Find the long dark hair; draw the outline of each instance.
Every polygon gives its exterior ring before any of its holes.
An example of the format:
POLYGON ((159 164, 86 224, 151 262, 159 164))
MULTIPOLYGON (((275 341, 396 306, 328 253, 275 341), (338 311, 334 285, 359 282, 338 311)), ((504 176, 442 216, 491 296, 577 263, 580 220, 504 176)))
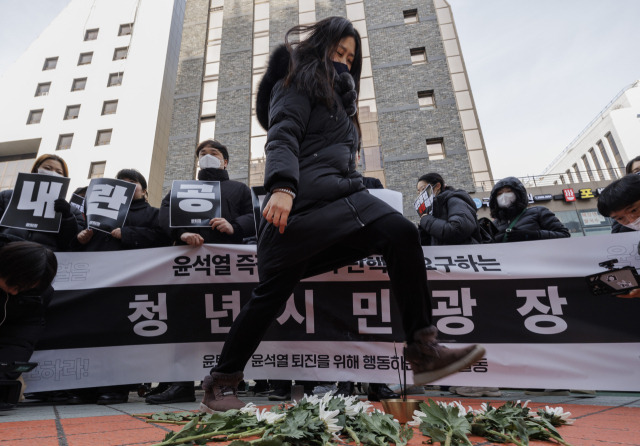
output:
POLYGON ((291 55, 288 75, 285 79, 285 86, 294 84, 298 90, 330 107, 333 105, 333 94, 335 71, 332 61, 332 56, 336 50, 341 39, 350 36, 354 38, 356 45, 355 54, 350 72, 354 80, 357 92, 359 95, 360 79, 362 68, 362 45, 359 33, 348 19, 341 17, 329 17, 311 25, 299 25, 292 28, 285 34, 285 44, 291 55), (304 40, 292 42, 290 38, 295 36, 299 38, 303 35, 307 36, 304 40))

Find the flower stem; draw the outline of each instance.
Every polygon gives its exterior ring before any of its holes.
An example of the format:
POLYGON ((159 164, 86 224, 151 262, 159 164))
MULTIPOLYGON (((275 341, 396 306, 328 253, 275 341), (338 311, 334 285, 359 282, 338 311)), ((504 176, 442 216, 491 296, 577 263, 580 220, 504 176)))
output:
POLYGON ((449 430, 446 437, 445 444, 444 446, 450 446, 451 444, 453 434, 453 430, 449 430))
POLYGON ((242 438, 261 435, 265 431, 265 427, 260 427, 262 428, 259 428, 240 433, 232 434, 228 436, 227 435, 227 440, 230 440, 242 438))
POLYGON ((350 428, 345 426, 345 430, 354 441, 357 444, 355 445, 360 445, 361 443, 356 433, 350 428))
POLYGON ((549 436, 559 443, 564 445, 567 446, 572 446, 561 438, 549 432, 548 431, 549 436))
POLYGON ((524 444, 518 441, 514 438, 510 436, 501 433, 493 430, 486 430, 491 434, 499 437, 502 439, 515 444, 518 446, 525 446, 524 444))

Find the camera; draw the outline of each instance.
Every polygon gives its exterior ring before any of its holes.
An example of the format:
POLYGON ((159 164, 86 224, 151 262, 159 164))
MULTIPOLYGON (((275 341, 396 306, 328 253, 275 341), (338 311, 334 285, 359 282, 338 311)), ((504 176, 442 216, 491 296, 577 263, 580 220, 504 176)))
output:
POLYGON ((611 295, 626 293, 633 289, 640 288, 640 276, 637 272, 635 267, 627 266, 620 268, 614 268, 614 264, 618 262, 617 258, 601 262, 600 261, 599 266, 607 269, 606 271, 587 276, 586 280, 591 292, 595 295, 613 294, 611 295))

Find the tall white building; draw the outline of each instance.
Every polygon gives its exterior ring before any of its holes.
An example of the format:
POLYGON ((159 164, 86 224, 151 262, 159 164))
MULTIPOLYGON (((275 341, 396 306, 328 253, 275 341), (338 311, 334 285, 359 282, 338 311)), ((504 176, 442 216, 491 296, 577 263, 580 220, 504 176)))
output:
POLYGON ((580 182, 590 182, 602 180, 613 180, 625 175, 625 166, 627 162, 640 154, 640 79, 623 89, 585 128, 544 171, 543 176, 552 176, 555 180, 554 184, 568 184, 580 182))
POLYGON ((176 77, 186 0, 71 0, 69 4, 28 49, 0 78, 0 189, 12 188, 17 172, 29 171, 34 159, 44 153, 56 153, 68 163, 71 179, 70 190, 87 185, 92 177, 113 177, 122 168, 136 168, 148 179, 151 203, 159 203, 165 167, 176 77))

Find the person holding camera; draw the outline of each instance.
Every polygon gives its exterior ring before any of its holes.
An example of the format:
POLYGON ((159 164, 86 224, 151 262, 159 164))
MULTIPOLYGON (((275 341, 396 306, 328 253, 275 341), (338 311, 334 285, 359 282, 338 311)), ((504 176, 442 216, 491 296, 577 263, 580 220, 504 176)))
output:
MULTIPOLYGON (((623 229, 617 232, 623 232, 640 231, 640 175, 629 174, 609 184, 599 195, 597 207, 600 214, 610 218, 623 229)), ((628 293, 617 296, 627 298, 640 297, 640 289, 634 289, 628 293)))
POLYGON ((11 388, 20 387, 15 382, 21 373, 16 370, 15 364, 28 362, 44 329, 45 323, 45 309, 54 293, 51 284, 57 272, 57 259, 51 250, 38 243, 22 241, 11 242, 12 237, 0 236, 0 308, 0 363, 4 364, 0 370, 0 385, 9 391, 0 391, 0 410, 12 409, 15 405, 19 392, 11 392, 11 388))
POLYGON ((528 207, 528 198, 525 186, 516 177, 507 177, 497 182, 493 188, 490 197, 489 205, 491 218, 495 218, 493 222, 497 230, 493 239, 498 243, 549 239, 570 237, 570 232, 550 210, 541 206, 528 207))

